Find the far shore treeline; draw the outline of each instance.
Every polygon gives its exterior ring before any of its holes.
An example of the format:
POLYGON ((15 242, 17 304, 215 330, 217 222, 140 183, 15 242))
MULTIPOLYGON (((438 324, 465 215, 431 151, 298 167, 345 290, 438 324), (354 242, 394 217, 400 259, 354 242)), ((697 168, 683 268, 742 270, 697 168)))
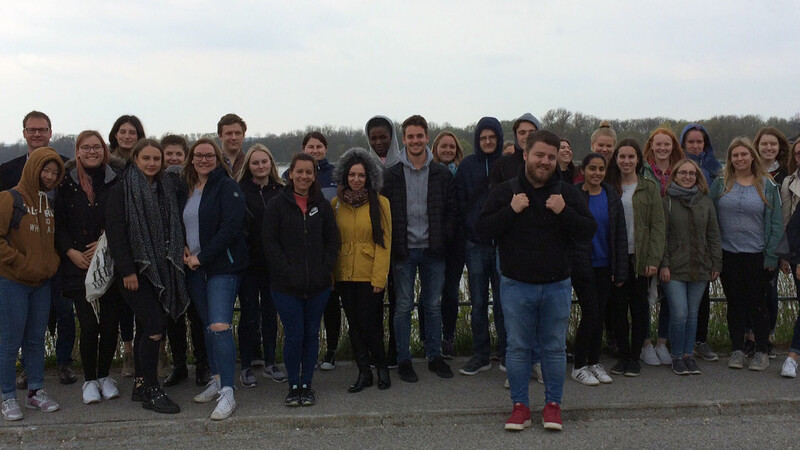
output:
MULTIPOLYGON (((769 125, 783 132, 790 141, 800 135, 800 112, 791 118, 772 117, 765 119, 757 115, 719 115, 707 119, 689 120, 658 117, 622 120, 594 116, 559 108, 540 115, 534 110, 529 111, 539 118, 544 128, 570 140, 576 162, 589 152, 590 136, 602 120, 608 120, 620 139, 631 137, 637 139, 643 145, 652 131, 661 126, 670 127, 678 136, 687 123, 700 123, 706 128, 710 135, 717 159, 724 159, 728 145, 734 137, 741 136, 754 137, 759 128, 769 125)), ((270 149, 279 163, 289 163, 292 155, 301 150, 301 141, 307 132, 315 130, 322 132, 329 142, 328 159, 334 162, 348 149, 354 147, 366 147, 367 143, 363 128, 336 127, 327 126, 308 126, 304 129, 280 134, 253 135, 249 133, 242 148, 246 151, 254 143, 262 143, 270 149)), ((450 130, 458 137, 466 155, 473 153, 473 134, 475 123, 462 127, 453 126, 448 123, 429 122, 431 144, 435 135, 444 130, 450 130)), ((70 130, 69 134, 59 133, 58 119, 53 117, 56 130, 49 144, 64 156, 74 156, 75 137, 81 130, 70 130)), ((15 144, 0 144, 0 163, 26 152, 27 147, 23 139, 15 144)), ((513 140, 512 127, 515 117, 500 118, 505 140, 513 140)), ((202 137, 216 138, 216 132, 181 134, 191 142, 202 137)), ((147 116, 140 116, 147 132, 147 116)), ((404 117, 392 117, 398 126, 404 117)), ((109 130, 101 128, 100 133, 106 135, 109 130)), ((109 117, 108 127, 113 123, 113 117, 109 117)), ((156 139, 163 137, 150 135, 156 139)), ((365 116, 365 122, 371 115, 365 116)))

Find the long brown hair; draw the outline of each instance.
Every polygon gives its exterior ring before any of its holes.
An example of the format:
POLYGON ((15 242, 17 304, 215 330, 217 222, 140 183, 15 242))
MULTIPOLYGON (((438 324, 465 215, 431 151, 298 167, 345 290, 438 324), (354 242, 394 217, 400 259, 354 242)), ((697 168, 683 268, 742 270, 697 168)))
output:
POLYGON ((78 157, 79 153, 79 149, 82 141, 92 136, 98 138, 103 148, 103 156, 100 168, 101 167, 105 167, 110 157, 110 151, 101 134, 95 130, 83 130, 77 137, 75 143, 75 155, 76 153, 75 164, 77 169, 79 184, 89 200, 90 204, 94 204, 95 196, 93 189, 91 177, 87 174, 80 157, 78 157))
POLYGON ((194 168, 193 161, 195 149, 200 145, 205 144, 211 145, 215 154, 217 167, 221 165, 229 176, 231 175, 228 165, 224 163, 222 153, 220 148, 213 139, 205 138, 201 138, 194 142, 190 148, 184 163, 183 172, 183 177, 189 186, 189 192, 191 193, 199 182, 199 176, 194 168))
MULTIPOLYGON (((762 127, 757 133, 753 142, 754 149, 758 151, 760 156, 759 144, 764 135, 770 135, 775 137, 778 141, 779 150, 775 160, 779 163, 779 168, 789 173, 790 160, 794 159, 793 155, 790 149, 789 143, 785 135, 776 128, 771 126, 762 127)), ((765 170, 770 171, 767 166, 765 170)))
POLYGON ((754 185, 761 199, 768 207, 773 208, 769 203, 765 196, 762 182, 766 179, 772 180, 770 175, 763 166, 761 158, 759 154, 754 148, 750 140, 746 137, 741 136, 733 139, 727 150, 726 159, 726 164, 723 172, 724 186, 724 190, 720 195, 720 197, 731 191, 735 182, 735 169, 731 161, 732 150, 738 147, 744 147, 750 152, 752 159, 750 170, 755 179, 754 185))

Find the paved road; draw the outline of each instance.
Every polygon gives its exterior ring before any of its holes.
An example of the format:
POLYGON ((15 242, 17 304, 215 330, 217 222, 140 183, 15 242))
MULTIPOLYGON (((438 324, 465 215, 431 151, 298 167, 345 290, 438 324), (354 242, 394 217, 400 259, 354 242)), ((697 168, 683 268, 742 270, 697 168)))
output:
MULTIPOLYGON (((793 442, 800 406, 799 381, 779 377, 780 356, 765 373, 728 370, 724 362, 702 363, 703 376, 677 377, 666 367, 645 367, 639 378, 614 377, 614 384, 588 388, 567 379, 564 400, 565 433, 549 434, 537 426, 518 434, 503 432, 502 425, 511 410, 507 391, 502 386, 504 374, 497 369, 471 377, 458 376, 448 381, 429 373, 423 362, 415 364, 421 382, 412 385, 396 379, 388 392, 370 388, 359 394, 348 394, 345 387, 356 378, 354 366, 340 362, 334 372, 318 372, 315 377, 318 403, 315 407, 291 409, 281 406, 288 387, 264 379, 256 389, 240 389, 235 393, 239 406, 231 419, 219 423, 207 420, 214 404, 196 405, 190 400, 200 389, 187 383, 167 391, 184 409, 179 415, 163 416, 147 411, 129 400, 131 381, 126 378, 120 385, 124 398, 89 406, 80 402, 80 385, 59 386, 51 373, 45 386, 62 405, 62 411, 50 414, 27 410, 24 421, 0 424, 0 446, 31 445, 73 447, 84 443, 92 446, 193 448, 222 441, 229 443, 248 443, 262 447, 335 447, 355 444, 367 448, 407 446, 406 437, 415 446, 439 448, 446 447, 483 448, 499 442, 514 447, 540 442, 552 446, 571 442, 581 447, 615 445, 655 447, 664 443, 679 445, 685 436, 693 447, 719 446, 720 441, 737 448, 746 444, 759 448, 782 442, 793 442), (786 439, 777 431, 786 429, 786 439)), ((533 382, 530 391, 534 409, 543 402, 543 386, 533 382)), ((466 360, 460 359, 452 364, 456 369, 466 360)))

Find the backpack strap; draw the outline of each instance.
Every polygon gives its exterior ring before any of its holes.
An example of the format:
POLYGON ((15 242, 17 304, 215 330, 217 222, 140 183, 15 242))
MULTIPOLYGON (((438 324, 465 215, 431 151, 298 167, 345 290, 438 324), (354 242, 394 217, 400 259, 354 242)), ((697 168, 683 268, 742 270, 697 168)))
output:
POLYGON ((19 228, 21 221, 23 217, 27 212, 22 196, 20 192, 14 188, 8 190, 12 196, 13 200, 13 211, 11 220, 10 224, 10 228, 17 229, 19 228))

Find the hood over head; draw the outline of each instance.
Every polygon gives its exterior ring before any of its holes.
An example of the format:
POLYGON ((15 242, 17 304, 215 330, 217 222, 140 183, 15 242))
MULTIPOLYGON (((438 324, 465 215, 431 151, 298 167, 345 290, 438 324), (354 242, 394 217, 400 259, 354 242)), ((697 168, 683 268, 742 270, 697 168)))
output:
POLYGON ((705 128, 701 124, 691 123, 686 125, 680 135, 679 140, 681 146, 685 151, 685 139, 686 135, 689 131, 696 130, 701 131, 704 137, 704 145, 703 152, 709 153, 709 152, 713 155, 714 151, 709 135, 705 128))
MULTIPOLYGON (((345 170, 349 168, 353 160, 360 159, 364 162, 366 173, 370 181, 370 188, 379 193, 383 186, 383 170, 381 162, 377 155, 372 151, 359 147, 355 147, 346 151, 339 159, 333 173, 334 179, 339 183, 345 175, 345 170)), ((339 188, 345 188, 340 185, 339 188)))
POLYGON ((369 141, 369 129, 379 125, 384 126, 388 129, 391 135, 391 141, 389 149, 387 151, 385 160, 383 163, 384 167, 388 168, 399 161, 398 159, 400 150, 396 130, 392 120, 385 116, 379 115, 375 115, 366 122, 365 131, 368 147, 373 153, 375 152, 369 141))
MULTIPOLYGON (((526 112, 515 121, 515 124, 518 124, 520 122, 528 122, 532 124, 536 127, 536 130, 543 130, 539 121, 535 116, 528 112, 526 112)), ((514 142, 516 151, 519 152, 525 150, 520 147, 515 132, 513 138, 514 142)))
POLYGON ((474 150, 475 154, 492 160, 501 156, 502 156, 502 148, 504 143, 502 126, 498 119, 491 117, 482 117, 477 124, 474 133, 474 150), (490 154, 486 154, 482 149, 480 145, 480 133, 488 128, 496 134, 495 151, 490 154))
POLYGON ((56 162, 59 169, 59 175, 56 181, 55 186, 59 185, 63 179, 65 174, 64 162, 58 154, 55 149, 48 147, 40 147, 31 153, 25 165, 19 182, 17 186, 18 190, 24 195, 34 198, 40 190, 40 174, 45 165, 52 161, 56 162))

